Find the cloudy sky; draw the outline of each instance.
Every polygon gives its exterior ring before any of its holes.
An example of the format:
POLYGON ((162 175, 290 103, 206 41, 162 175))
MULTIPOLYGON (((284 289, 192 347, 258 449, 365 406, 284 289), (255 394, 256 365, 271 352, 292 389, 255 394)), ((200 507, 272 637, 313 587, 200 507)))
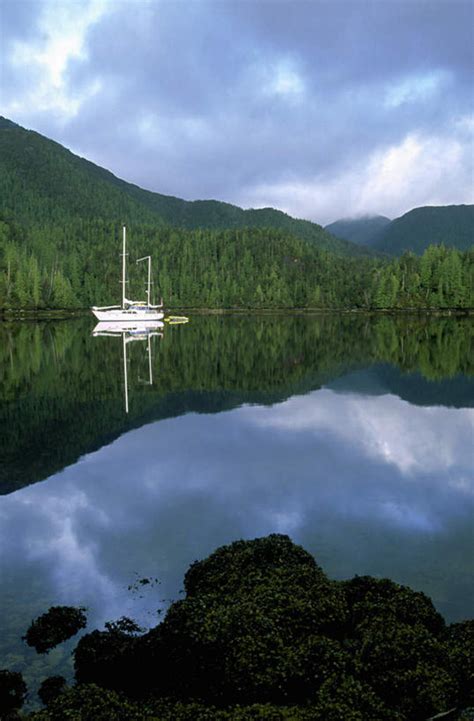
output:
POLYGON ((37 130, 120 176, 145 188, 190 199, 216 198, 247 207, 271 206, 325 224, 340 217, 375 212, 394 217, 422 204, 473 203, 474 0, 61 0, 2 0, 0 7, 1 84, 0 113, 26 127, 37 130))

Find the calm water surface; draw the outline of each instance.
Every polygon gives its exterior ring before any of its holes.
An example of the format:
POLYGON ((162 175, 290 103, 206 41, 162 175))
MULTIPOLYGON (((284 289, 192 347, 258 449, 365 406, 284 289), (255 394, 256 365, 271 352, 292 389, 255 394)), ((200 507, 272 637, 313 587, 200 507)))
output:
POLYGON ((474 379, 473 327, 470 319, 403 319, 351 317, 193 317, 187 326, 165 327, 162 333, 149 336, 116 335, 93 337, 93 319, 45 323, 0 324, 0 613, 0 666, 22 671, 32 685, 51 673, 71 674, 70 642, 41 659, 19 640, 33 617, 54 604, 85 605, 89 610, 90 628, 129 614, 146 626, 154 625, 170 600, 179 597, 183 574, 190 562, 237 538, 251 538, 273 532, 286 533, 309 550, 332 578, 345 578, 360 574, 388 577, 428 593, 449 622, 472 616, 474 523, 473 438, 474 379), (135 582, 146 575, 160 581, 143 587, 135 582))

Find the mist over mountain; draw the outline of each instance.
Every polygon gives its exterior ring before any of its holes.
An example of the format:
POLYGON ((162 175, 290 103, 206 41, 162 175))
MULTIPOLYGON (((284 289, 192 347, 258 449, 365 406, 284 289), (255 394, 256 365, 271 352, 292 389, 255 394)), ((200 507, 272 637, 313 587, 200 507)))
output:
POLYGON ((369 247, 374 251, 399 256, 408 250, 420 255, 431 245, 441 245, 467 251, 474 243, 474 205, 451 205, 449 206, 431 206, 416 208, 391 221, 384 216, 366 216, 359 218, 340 219, 324 227, 336 237, 369 247))

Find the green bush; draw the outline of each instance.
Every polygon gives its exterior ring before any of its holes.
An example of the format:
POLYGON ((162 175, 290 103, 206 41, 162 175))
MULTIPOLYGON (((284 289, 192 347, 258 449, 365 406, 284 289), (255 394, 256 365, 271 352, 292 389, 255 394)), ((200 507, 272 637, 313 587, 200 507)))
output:
POLYGON ((28 645, 34 647, 38 653, 46 653, 60 643, 75 635, 80 629, 85 628, 87 621, 84 611, 86 609, 66 606, 55 606, 50 608, 47 612, 33 621, 28 629, 24 639, 28 645))
POLYGON ((462 707, 474 706, 474 620, 467 620, 462 622, 453 624, 447 627, 446 631, 444 636, 448 650, 451 674, 457 681, 459 688, 459 702, 462 707))
POLYGON ((47 709, 30 715, 30 719, 37 721, 145 721, 146 717, 142 716, 144 711, 117 693, 92 684, 85 685, 79 684, 61 694, 49 705, 47 709))
POLYGON ((21 673, 2 669, 0 672, 0 718, 7 718, 7 715, 22 707, 26 697, 27 692, 27 688, 21 673))
POLYGON ((60 675, 56 675, 47 678, 42 682, 38 691, 38 695, 41 700, 46 706, 50 704, 62 693, 66 690, 67 686, 66 679, 60 675))
POLYGON ((360 576, 345 582, 331 582, 310 555, 286 536, 272 535, 264 538, 230 544, 191 566, 185 578, 186 597, 171 605, 163 622, 144 635, 131 619, 121 619, 83 637, 75 650, 76 686, 51 701, 48 709, 30 717, 42 721, 218 721, 422 721, 455 707, 459 709, 473 703, 473 676, 474 620, 446 626, 427 596, 387 580, 360 576))
POLYGON ((360 626, 381 618, 390 623, 401 623, 411 625, 422 625, 432 634, 437 635, 442 632, 445 626, 444 619, 435 609, 431 600, 423 592, 416 592, 409 588, 395 583, 388 579, 377 579, 366 576, 357 576, 343 584, 345 595, 349 609, 351 630, 355 630, 360 626))

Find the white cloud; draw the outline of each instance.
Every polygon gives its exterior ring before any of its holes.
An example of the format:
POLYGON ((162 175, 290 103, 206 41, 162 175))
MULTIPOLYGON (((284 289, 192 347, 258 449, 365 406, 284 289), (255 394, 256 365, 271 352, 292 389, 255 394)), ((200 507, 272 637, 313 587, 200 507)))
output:
POLYGON ((24 493, 13 494, 6 499, 5 516, 22 508, 29 518, 35 519, 23 540, 25 560, 39 567, 44 563, 51 563, 51 575, 59 599, 73 602, 82 595, 84 587, 94 587, 101 598, 113 598, 115 589, 113 583, 98 566, 96 555, 96 542, 92 539, 86 543, 77 536, 77 519, 85 512, 96 526, 103 529, 109 526, 109 520, 103 509, 90 508, 86 492, 67 484, 66 474, 57 474, 66 484, 67 490, 60 484, 48 499, 48 503, 39 504, 37 498, 38 486, 26 489, 24 493), (47 526, 48 534, 42 533, 47 526))
POLYGON ((434 95, 442 90, 448 81, 450 76, 446 71, 434 71, 433 72, 412 74, 403 78, 397 82, 389 85, 386 89, 384 101, 384 105, 389 108, 396 108, 404 104, 426 101, 434 95))
POLYGON ((412 208, 425 205, 444 205, 474 202, 473 169, 473 153, 474 143, 472 121, 469 116, 455 119, 446 135, 424 135, 420 133, 410 133, 398 144, 376 150, 365 161, 332 177, 323 178, 319 175, 308 181, 297 179, 272 183, 263 183, 242 191, 237 201, 246 207, 276 206, 297 217, 312 219, 325 224, 342 217, 355 216, 367 213, 383 213, 394 218, 412 208))
POLYGON ((22 94, 16 93, 9 97, 4 97, 3 113, 23 121, 31 115, 46 111, 54 114, 64 123, 78 113, 82 104, 100 91, 101 84, 98 78, 92 78, 81 92, 74 92, 68 86, 66 79, 68 65, 73 61, 86 60, 85 40, 87 32, 103 15, 109 0, 90 0, 79 3, 46 2, 43 7, 37 32, 36 42, 32 43, 17 41, 13 44, 10 55, 7 60, 16 71, 29 78, 28 90, 22 94))
POLYGON ((273 98, 279 98, 287 102, 291 102, 300 99, 305 93, 305 84, 304 79, 296 63, 290 58, 282 58, 268 63, 261 59, 258 64, 251 65, 246 73, 247 92, 251 89, 252 93, 256 86, 264 99, 273 98))
MULTIPOLYGON (((417 473, 446 472, 458 465, 460 447, 469 448, 474 430, 474 412, 470 409, 452 409, 441 407, 423 407, 413 406, 393 395, 363 397, 349 394, 340 395, 329 390, 322 390, 303 397, 294 397, 284 403, 271 407, 247 407, 241 410, 247 421, 260 427, 281 429, 290 432, 306 431, 316 434, 328 433, 352 446, 358 446, 362 454, 375 460, 395 466, 405 475, 417 473)), ((457 474, 452 480, 452 486, 467 494, 474 494, 474 483, 467 483, 464 475, 460 479, 457 474)))
POLYGON ((283 96, 294 96, 301 95, 304 91, 304 84, 302 78, 292 66, 286 63, 284 63, 276 67, 273 77, 268 89, 270 93, 283 96))

